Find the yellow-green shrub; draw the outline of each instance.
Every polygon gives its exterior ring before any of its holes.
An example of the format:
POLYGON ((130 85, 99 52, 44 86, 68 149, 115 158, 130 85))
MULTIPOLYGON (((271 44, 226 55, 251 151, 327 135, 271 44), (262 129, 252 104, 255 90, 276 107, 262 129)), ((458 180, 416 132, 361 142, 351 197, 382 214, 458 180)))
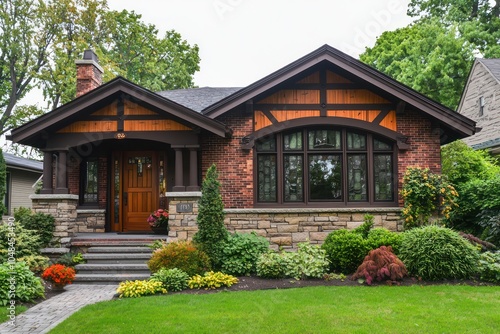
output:
POLYGON ((190 276, 198 274, 202 274, 210 270, 210 260, 206 253, 196 248, 196 246, 190 241, 171 242, 165 246, 154 251, 152 256, 148 263, 149 269, 154 273, 163 268, 170 269, 177 268, 185 272, 190 276))
POLYGON ((230 287, 234 284, 238 283, 238 279, 236 277, 219 272, 210 271, 204 274, 204 276, 196 275, 192 277, 188 282, 189 289, 199 289, 203 288, 206 290, 211 289, 215 289, 224 286, 230 287))
POLYGON ((157 293, 166 294, 167 290, 163 286, 162 282, 155 281, 151 280, 137 280, 133 281, 129 281, 121 282, 118 287, 117 292, 120 298, 125 297, 127 298, 132 297, 138 297, 157 294, 157 293))

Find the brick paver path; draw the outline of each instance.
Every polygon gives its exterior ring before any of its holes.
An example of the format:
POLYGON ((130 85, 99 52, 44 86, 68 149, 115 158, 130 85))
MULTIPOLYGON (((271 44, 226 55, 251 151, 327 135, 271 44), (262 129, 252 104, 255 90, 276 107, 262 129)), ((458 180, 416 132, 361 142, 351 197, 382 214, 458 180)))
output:
POLYGON ((118 285, 89 285, 75 284, 64 287, 66 291, 60 294, 38 304, 16 317, 15 322, 15 327, 7 322, 0 324, 0 334, 15 334, 19 333, 26 334, 32 334, 47 333, 58 324, 85 305, 96 303, 100 301, 111 300, 116 292, 118 285))

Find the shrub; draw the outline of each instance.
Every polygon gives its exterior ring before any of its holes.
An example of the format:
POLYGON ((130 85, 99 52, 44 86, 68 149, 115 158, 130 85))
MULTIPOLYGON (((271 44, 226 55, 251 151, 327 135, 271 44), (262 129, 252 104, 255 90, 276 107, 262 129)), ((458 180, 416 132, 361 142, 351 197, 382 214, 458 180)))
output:
POLYGON ((205 178, 202 184, 202 195, 199 201, 199 209, 197 217, 198 229, 197 233, 193 236, 193 240, 209 257, 214 268, 220 268, 223 259, 222 250, 224 244, 228 238, 228 232, 224 224, 224 217, 222 197, 220 193, 220 184, 217 173, 216 166, 212 165, 208 170, 205 178))
POLYGON ((327 259, 325 250, 316 245, 312 245, 307 242, 299 243, 297 252, 284 252, 284 259, 285 269, 284 273, 286 277, 292 277, 296 279, 307 278, 321 278, 328 271, 329 263, 328 259, 327 259))
POLYGON ((299 243, 297 252, 280 252, 282 253, 271 252, 265 253, 260 256, 257 262, 257 273, 258 277, 273 278, 292 277, 296 279, 307 278, 322 278, 328 269, 329 263, 324 250, 318 246, 309 244, 307 241, 303 243, 299 243))
POLYGON ((228 287, 232 286, 234 284, 238 283, 238 279, 236 277, 222 273, 223 272, 215 272, 211 271, 206 273, 202 276, 198 275, 193 276, 188 282, 189 289, 200 289, 202 288, 206 290, 210 289, 214 289, 225 286, 228 287))
POLYGON ((5 263, 0 266, 0 305, 5 306, 12 299, 23 302, 31 302, 38 298, 44 297, 44 289, 40 278, 36 277, 33 272, 32 273, 25 262, 16 262, 14 263, 5 263), (12 284, 15 280, 15 294, 13 295, 11 291, 12 284))
POLYGON ((497 283, 500 283, 500 252, 488 252, 481 253, 479 263, 479 271, 481 280, 497 283))
POLYGON ((163 268, 169 269, 178 268, 185 272, 190 276, 198 274, 202 274, 210 270, 210 261, 206 253, 196 248, 194 244, 188 241, 171 242, 164 247, 163 247, 154 251, 151 258, 148 262, 149 269, 154 273, 163 268))
POLYGON ((36 274, 43 272, 49 265, 49 261, 50 261, 48 257, 39 255, 31 255, 20 258, 16 260, 20 262, 22 261, 26 263, 30 269, 30 270, 36 274))
POLYGON ((162 268, 155 273, 153 273, 150 279, 161 282, 165 288, 169 291, 181 291, 188 288, 189 275, 183 271, 177 268, 170 269, 162 268))
POLYGON ((9 247, 15 247, 15 254, 17 258, 21 258, 27 256, 39 255, 40 244, 40 240, 37 232, 32 230, 28 230, 16 223, 13 227, 1 224, 0 225, 0 263, 7 261, 9 247), (15 245, 12 245, 12 240, 15 239, 15 245), (11 233, 15 234, 13 239, 11 233))
POLYGON ((55 226, 55 218, 51 215, 40 213, 32 213, 30 209, 20 208, 15 211, 14 216, 16 219, 16 221, 26 229, 33 230, 37 231, 37 233, 40 239, 41 247, 45 247, 49 245, 53 237, 55 226))
POLYGON ((150 244, 149 244, 146 246, 150 248, 154 251, 163 247, 167 245, 167 241, 165 240, 160 240, 158 239, 156 240, 150 244))
MULTIPOLYGON (((1 199, 5 198, 6 188, 6 175, 7 175, 5 159, 4 158, 3 152, 0 148, 0 199, 1 199)), ((7 213, 7 209, 4 204, 4 200, 0 201, 0 216, 7 213)))
POLYGON ((374 280, 380 281, 387 280, 395 281, 400 280, 407 275, 407 269, 403 263, 392 251, 391 246, 382 246, 376 249, 371 250, 357 270, 351 278, 352 280, 364 278, 367 284, 371 285, 374 280))
POLYGON ((134 281, 129 281, 121 282, 118 287, 117 292, 119 294, 119 298, 125 297, 126 298, 132 298, 150 295, 154 295, 158 293, 162 294, 166 294, 167 290, 163 286, 161 282, 152 280, 136 280, 134 281))
POLYGON ((476 248, 463 238, 456 232, 450 229, 431 225, 410 230, 404 233, 399 256, 406 266, 410 274, 418 276, 425 280, 455 279, 468 278, 472 277, 477 271, 477 265, 479 258, 479 254, 476 248))
POLYGON ((474 235, 465 233, 463 232, 458 232, 460 233, 458 234, 467 240, 473 245, 479 248, 483 251, 492 250, 496 249, 496 246, 493 244, 476 237, 474 235))
POLYGON ((362 262, 363 259, 370 250, 367 245, 361 234, 352 232, 345 229, 342 229, 331 232, 327 237, 322 247, 326 252, 327 257, 330 262, 330 271, 348 274, 353 273, 362 262))
POLYGON ((404 208, 402 213, 404 220, 405 228, 408 229, 428 224, 430 218, 434 212, 438 212, 448 218, 451 210, 457 206, 456 201, 458 194, 453 186, 449 183, 445 177, 433 173, 427 168, 423 169, 419 168, 408 168, 405 173, 403 179, 403 186, 401 192, 402 197, 404 201, 404 208))
POLYGON ((352 230, 352 232, 360 234, 363 238, 367 238, 370 231, 373 227, 374 223, 374 216, 372 215, 368 214, 364 215, 364 223, 356 228, 352 230))
POLYGON ((85 263, 85 259, 84 259, 82 254, 80 253, 74 253, 70 252, 60 256, 55 262, 57 264, 66 265, 64 266, 72 267, 76 266, 78 264, 85 263))
POLYGON ((68 284, 72 284, 75 278, 75 271, 73 268, 69 267, 59 264, 55 264, 45 269, 41 276, 43 279, 52 282, 56 285, 64 286, 68 284))
POLYGON ((378 248, 382 246, 391 246, 394 253, 398 254, 400 247, 402 241, 403 235, 402 233, 392 232, 384 228, 375 228, 370 230, 367 237, 366 242, 368 249, 373 250, 378 248))
POLYGON ((223 256, 221 268, 222 272, 237 276, 252 274, 256 272, 256 263, 259 256, 269 250, 269 243, 267 239, 258 235, 254 232, 250 233, 235 233, 229 236, 228 240, 224 244, 222 251, 223 256))
POLYGON ((256 268, 257 276, 265 278, 281 278, 285 276, 285 268, 286 262, 282 253, 278 253, 273 251, 266 253, 260 255, 256 263, 256 268))

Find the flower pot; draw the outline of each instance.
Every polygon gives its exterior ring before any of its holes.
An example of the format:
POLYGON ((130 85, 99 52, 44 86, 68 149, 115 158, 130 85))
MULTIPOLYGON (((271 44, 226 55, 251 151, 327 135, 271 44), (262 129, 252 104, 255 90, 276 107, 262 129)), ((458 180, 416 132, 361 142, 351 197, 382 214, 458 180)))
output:
POLYGON ((54 291, 64 291, 65 287, 65 285, 57 284, 52 283, 51 286, 51 290, 54 291))
POLYGON ((151 227, 151 231, 152 230, 154 234, 158 234, 167 235, 169 231, 169 228, 167 227, 151 227))

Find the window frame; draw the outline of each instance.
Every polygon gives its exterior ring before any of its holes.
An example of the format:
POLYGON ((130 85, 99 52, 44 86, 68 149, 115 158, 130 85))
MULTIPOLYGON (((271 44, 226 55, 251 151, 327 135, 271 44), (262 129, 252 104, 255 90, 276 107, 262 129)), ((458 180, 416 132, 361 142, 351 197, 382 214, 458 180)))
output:
POLYGON ((301 207, 316 207, 320 208, 331 207, 385 207, 398 206, 398 185, 397 146, 395 141, 385 136, 362 129, 323 125, 287 129, 262 138, 256 139, 254 150, 254 207, 258 208, 301 207), (311 201, 310 186, 309 161, 310 157, 323 154, 341 155, 342 200, 320 199, 311 201), (285 202, 284 156, 290 154, 303 156, 303 201, 285 202), (258 188, 259 174, 258 157, 261 154, 265 155, 276 154, 276 201, 270 202, 259 201, 258 188), (367 200, 349 201, 348 159, 349 155, 366 155, 366 192, 367 200), (375 158, 377 154, 390 155, 392 160, 392 200, 375 200, 375 158), (318 130, 335 130, 341 132, 341 149, 327 149, 321 150, 309 149, 309 132, 318 130), (285 135, 301 131, 303 140, 302 150, 285 150, 283 141, 285 135), (349 132, 365 136, 365 149, 347 149, 347 132, 349 132), (265 151, 259 152, 257 148, 259 142, 272 138, 276 141, 276 150, 272 153, 265 151), (374 145, 375 139, 390 145, 390 149, 376 150, 374 145))
POLYGON ((99 162, 99 158, 95 157, 91 157, 85 159, 81 161, 80 166, 80 173, 79 196, 79 205, 89 207, 99 207, 99 169, 100 165, 99 162), (88 171, 87 167, 89 162, 92 162, 96 164, 96 201, 86 201, 85 198, 86 185, 88 182, 87 178, 88 176, 88 171))

